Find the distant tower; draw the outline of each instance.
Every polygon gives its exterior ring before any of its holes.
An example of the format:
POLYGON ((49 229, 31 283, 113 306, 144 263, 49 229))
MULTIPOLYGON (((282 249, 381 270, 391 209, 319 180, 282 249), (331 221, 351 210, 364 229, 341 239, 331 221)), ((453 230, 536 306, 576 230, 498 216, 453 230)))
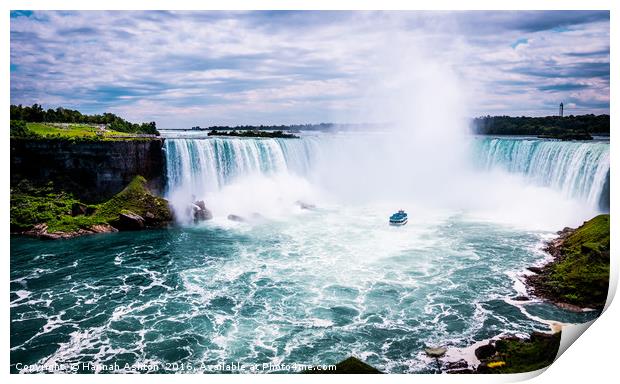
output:
POLYGON ((563 117, 563 102, 561 102, 559 106, 559 117, 563 117))

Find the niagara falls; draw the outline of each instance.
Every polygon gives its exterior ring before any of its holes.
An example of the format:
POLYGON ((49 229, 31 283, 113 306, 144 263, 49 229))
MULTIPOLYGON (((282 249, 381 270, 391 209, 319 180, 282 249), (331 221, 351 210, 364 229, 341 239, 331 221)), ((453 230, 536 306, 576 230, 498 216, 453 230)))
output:
POLYGON ((10 202, 10 373, 523 373, 545 369, 563 352, 566 329, 596 320, 609 303, 611 175, 609 81, 609 11, 466 11, 462 12, 270 11, 11 11, 10 202), (73 57, 94 57, 93 63, 75 65, 73 57), (75 36, 73 46, 64 36, 75 36))

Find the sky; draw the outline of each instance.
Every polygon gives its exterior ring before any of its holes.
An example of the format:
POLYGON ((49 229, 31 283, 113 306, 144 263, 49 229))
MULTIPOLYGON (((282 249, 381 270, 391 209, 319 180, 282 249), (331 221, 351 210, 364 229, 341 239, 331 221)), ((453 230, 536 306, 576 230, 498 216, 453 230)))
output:
MULTIPOLYGON (((461 89, 466 94, 467 114, 472 117, 484 115, 543 116, 556 114, 560 102, 564 103, 565 114, 609 113, 610 64, 609 15, 608 11, 353 12, 321 11, 192 12, 142 11, 11 11, 11 103, 29 105, 37 102, 47 108, 66 107, 89 113, 113 112, 131 121, 156 121, 159 128, 184 128, 196 125, 284 124, 329 122, 344 123, 368 123, 360 111, 369 106, 369 95, 389 82, 396 83, 418 68, 435 66, 451 73, 446 79, 459 84, 445 89, 461 89), (400 60, 415 64, 394 66, 400 60)), ((442 83, 438 82, 438 92, 431 92, 428 97, 441 97, 442 83)), ((416 84, 402 81, 410 88, 416 84)))

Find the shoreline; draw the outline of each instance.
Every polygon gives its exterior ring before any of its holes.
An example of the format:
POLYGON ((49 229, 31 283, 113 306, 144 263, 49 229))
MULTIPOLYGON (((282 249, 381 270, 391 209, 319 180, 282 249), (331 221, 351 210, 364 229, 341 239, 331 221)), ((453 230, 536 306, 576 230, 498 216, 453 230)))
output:
MULTIPOLYGON (((550 332, 532 332, 527 339, 503 333, 463 348, 451 348, 440 368, 441 373, 496 373, 525 372, 546 367, 553 363, 558 352, 562 329, 566 324, 548 319, 536 318, 535 320, 549 325, 550 332), (545 358, 539 362, 530 362, 527 356, 534 353, 545 358), (520 370, 521 366, 527 370, 520 370)), ((580 303, 569 303, 562 300, 562 293, 545 288, 546 278, 553 277, 556 268, 562 267, 574 255, 570 253, 576 245, 580 253, 589 252, 593 247, 605 254, 605 234, 607 238, 607 253, 609 248, 609 215, 599 215, 587 221, 577 228, 566 227, 560 231, 556 232, 557 236, 550 240, 543 241, 542 247, 545 257, 540 261, 514 276, 516 296, 505 296, 505 301, 523 311, 528 311, 517 304, 532 302, 532 298, 549 303, 567 311, 580 312, 602 311, 602 307, 598 306, 594 297, 588 297, 580 303), (592 240, 599 240, 603 239, 603 248, 597 248, 592 245, 592 240), (603 230, 593 231, 591 227, 602 226, 603 230), (517 288, 518 283, 522 285, 521 289, 517 288)))

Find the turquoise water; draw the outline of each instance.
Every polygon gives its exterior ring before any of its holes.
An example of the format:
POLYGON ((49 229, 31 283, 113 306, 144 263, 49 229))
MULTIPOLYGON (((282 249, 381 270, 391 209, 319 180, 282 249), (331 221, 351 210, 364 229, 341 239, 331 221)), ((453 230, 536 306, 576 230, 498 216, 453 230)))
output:
POLYGON ((353 354, 388 372, 424 372, 432 368, 421 352, 425 344, 461 347, 506 332, 521 335, 533 330, 549 331, 548 324, 535 320, 529 312, 563 322, 581 322, 594 318, 594 313, 569 313, 537 301, 520 307, 508 299, 516 294, 515 275, 542 257, 534 247, 545 233, 522 232, 452 216, 428 218, 425 223, 412 223, 395 231, 370 214, 355 227, 338 224, 340 213, 327 210, 300 214, 288 221, 226 227, 214 224, 193 228, 97 235, 66 241, 45 241, 14 237, 11 242, 11 362, 13 372, 17 363, 41 364, 88 362, 96 364, 180 363, 215 364, 222 362, 311 364, 334 363, 353 354), (370 237, 359 243, 349 241, 362 233, 370 237), (312 237, 303 237, 299 232, 308 230, 312 226, 312 237))
MULTIPOLYGON (((542 242, 553 237, 556 230, 596 213, 590 196, 597 187, 588 177, 597 169, 608 169, 608 148, 586 143, 578 149, 557 142, 546 158, 553 163, 553 156, 580 167, 579 177, 592 185, 572 183, 578 190, 565 192, 566 183, 551 183, 514 165, 519 146, 532 147, 531 143, 484 143, 472 162, 483 176, 467 172, 467 183, 453 175, 462 188, 456 191, 444 177, 428 181, 429 188, 398 188, 397 199, 385 198, 394 190, 382 183, 386 167, 346 152, 341 160, 343 138, 310 137, 295 141, 223 139, 167 139, 166 149, 168 161, 168 194, 180 219, 175 227, 165 230, 94 235, 70 240, 50 241, 15 237, 11 238, 11 372, 26 364, 66 364, 65 369, 74 363, 117 364, 123 372, 125 364, 159 364, 160 370, 174 372, 174 364, 196 367, 230 363, 255 364, 333 364, 353 354, 382 370, 397 373, 432 371, 436 365, 422 354, 425 345, 459 348, 505 333, 523 336, 532 331, 550 331, 550 322, 581 323, 597 317, 595 312, 571 313, 535 299, 525 302, 511 300, 525 293, 522 278, 526 267, 543 262, 542 242), (203 198, 214 213, 214 220, 196 225, 183 216, 185 202, 203 198), (409 213, 409 224, 400 228, 387 225, 387 217, 400 207, 409 213), (449 185, 447 196, 459 196, 457 208, 444 201, 437 186, 449 185), (372 192, 360 199, 346 194, 350 187, 372 192), (247 218, 247 222, 231 222, 225 217, 233 212, 247 218), (298 200, 316 204, 315 210, 301 209, 298 200), (599 153, 599 163, 591 162, 585 153, 599 153), (339 169, 349 170, 356 176, 344 179, 339 169), (352 167, 345 161, 352 158, 360 166, 352 167), (402 198, 410 194, 420 197, 415 199, 402 198)), ((367 142, 350 143, 364 153, 367 142)), ((532 163, 537 150, 522 158, 532 163)), ((397 177, 407 185, 401 168, 397 177)), ((269 372, 291 372, 283 367, 269 372)), ((375 137, 367 141, 377 147, 375 137)))

